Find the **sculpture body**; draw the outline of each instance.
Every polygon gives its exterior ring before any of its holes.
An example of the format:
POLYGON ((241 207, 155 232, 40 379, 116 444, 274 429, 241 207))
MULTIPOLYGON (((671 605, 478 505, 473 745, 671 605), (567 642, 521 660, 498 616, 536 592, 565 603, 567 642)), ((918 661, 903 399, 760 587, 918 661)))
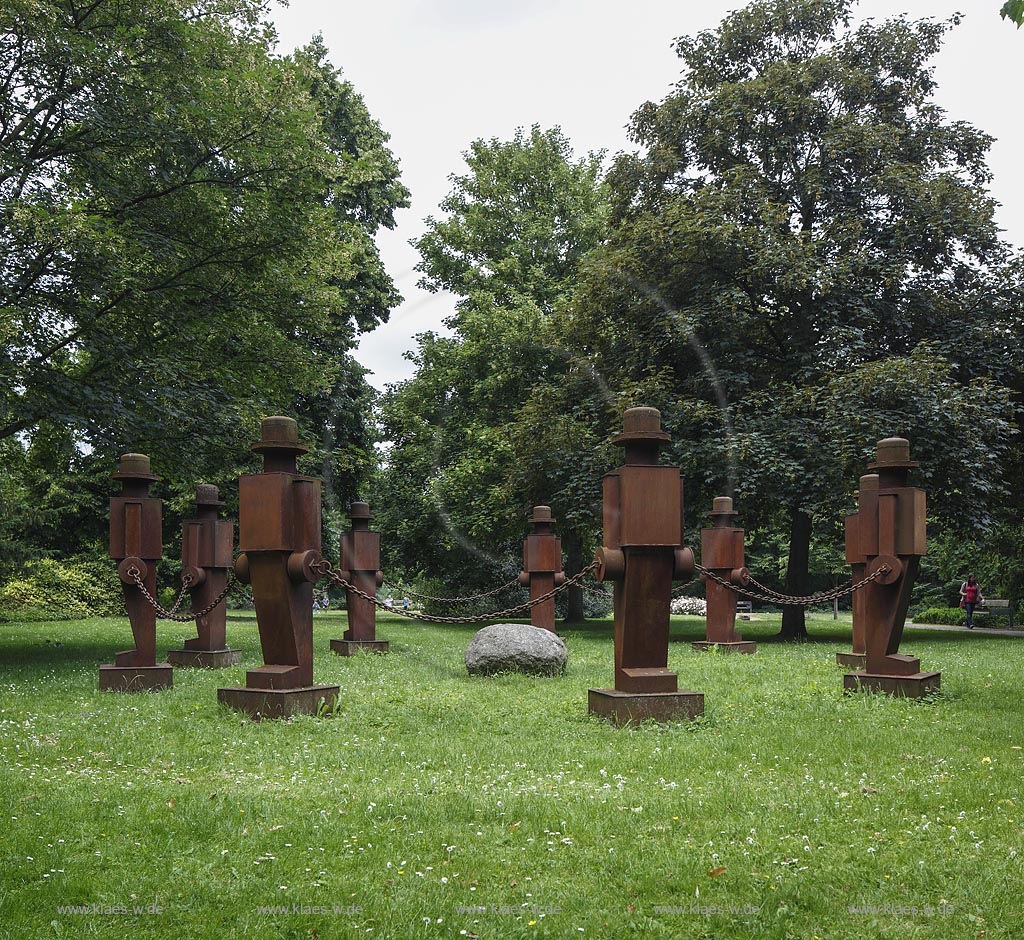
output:
MULTIPOLYGON (((519 584, 530 589, 530 599, 535 600, 550 592, 556 587, 564 583, 565 577, 562 567, 561 541, 552 531, 554 520, 549 506, 535 506, 530 521, 534 531, 524 540, 523 553, 523 569, 519 576, 519 584)), ((553 597, 530 608, 531 625, 556 632, 556 621, 555 601, 553 597)))
MULTIPOLYGON (((729 497, 715 497, 711 514, 713 526, 701 530, 701 565, 723 579, 742 586, 749 583, 749 573, 745 567, 744 548, 744 530, 734 525, 736 514, 733 510, 733 500, 729 497)), ((757 643, 743 640, 736 630, 737 594, 715 580, 701 575, 706 587, 707 608, 706 617, 706 640, 692 643, 693 649, 704 650, 716 645, 721 652, 755 653, 757 643)))
MULTIPOLYGON (((384 582, 380 569, 380 533, 369 530, 369 523, 372 518, 368 503, 357 501, 352 504, 350 512, 351 529, 340 536, 340 574, 346 581, 372 597, 376 597, 377 588, 384 582)), ((351 590, 346 591, 348 626, 342 640, 332 640, 330 646, 339 655, 350 656, 360 649, 383 654, 389 650, 388 641, 376 639, 376 604, 351 590)))

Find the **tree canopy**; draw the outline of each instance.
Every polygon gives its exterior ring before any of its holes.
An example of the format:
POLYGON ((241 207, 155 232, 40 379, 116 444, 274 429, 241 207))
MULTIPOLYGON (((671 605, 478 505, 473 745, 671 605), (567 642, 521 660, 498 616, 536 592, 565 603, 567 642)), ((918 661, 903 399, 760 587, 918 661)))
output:
POLYGON ((0 50, 0 301, 4 331, 0 351, 0 439, 54 421, 74 427, 85 444, 147 442, 154 448, 209 444, 252 432, 252 417, 273 402, 288 402, 296 388, 331 390, 356 331, 384 320, 398 299, 371 237, 408 199, 383 133, 349 83, 330 64, 319 40, 287 59, 276 56, 261 0, 101 0, 87 4, 49 0, 4 0, 0 50))

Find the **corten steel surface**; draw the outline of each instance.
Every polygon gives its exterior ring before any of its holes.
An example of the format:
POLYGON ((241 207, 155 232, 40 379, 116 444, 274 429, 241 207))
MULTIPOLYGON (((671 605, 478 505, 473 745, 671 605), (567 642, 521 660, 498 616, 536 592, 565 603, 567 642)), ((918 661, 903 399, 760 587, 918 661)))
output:
POLYGON ((674 692, 633 694, 612 689, 590 689, 588 695, 588 712, 610 719, 613 724, 622 726, 650 719, 663 722, 679 720, 692 720, 704 715, 704 694, 694 692, 674 692))
POLYGON ((119 469, 112 478, 121 481, 122 495, 110 499, 110 557, 118 562, 118 570, 135 644, 135 649, 116 653, 114 666, 100 666, 100 689, 123 691, 163 688, 171 685, 173 681, 171 666, 156 663, 156 613, 128 571, 137 570, 148 591, 156 596, 156 567, 162 555, 162 501, 149 495, 149 486, 159 478, 151 473, 149 456, 139 454, 125 454, 120 458, 119 469))
MULTIPOLYGON (((519 576, 519 584, 530 589, 530 599, 534 600, 550 592, 565 581, 562 565, 561 541, 552 531, 554 520, 549 506, 534 506, 530 521, 534 531, 525 539, 523 549, 523 569, 519 576)), ((531 624, 556 633, 555 601, 553 597, 530 608, 531 624)))
MULTIPOLYGON (((660 446, 670 438, 660 427, 660 413, 654 408, 631 408, 624 413, 623 432, 612 441, 625 449, 624 465, 603 477, 604 544, 597 550, 598 579, 614 581, 615 692, 632 696, 695 695, 677 692, 676 674, 667 668, 672 580, 688 578, 694 569, 692 553, 682 547, 682 485, 678 468, 658 465, 660 446)), ((626 708, 620 696, 607 694, 614 690, 591 690, 590 711, 603 715, 626 708)), ((651 702, 652 716, 664 706, 651 702)), ((642 709, 635 702, 632 710, 642 709)))
POLYGON ((313 687, 312 627, 313 585, 318 577, 312 566, 321 560, 321 499, 319 479, 298 474, 297 457, 309 449, 300 443, 295 420, 276 416, 262 419, 262 438, 251 449, 264 456, 264 473, 239 477, 239 556, 235 563, 236 576, 251 586, 265 665, 247 671, 245 689, 219 689, 219 699, 254 716, 269 717, 266 702, 276 702, 271 711, 276 715, 296 713, 290 709, 315 710, 315 700, 338 687, 313 687), (271 691, 294 694, 269 696, 257 694, 271 691))
MULTIPOLYGON (((735 526, 736 515, 731 497, 715 497, 711 511, 712 527, 701 529, 701 565, 724 579, 740 586, 749 584, 749 573, 745 566, 744 549, 744 530, 735 526)), ((706 621, 706 640, 692 643, 694 649, 702 650, 717 646, 721 652, 754 653, 757 645, 752 641, 744 641, 736 629, 737 593, 702 574, 701 579, 705 584, 707 604, 706 621)))
MULTIPOLYGON (((232 522, 218 518, 218 511, 225 504, 220 500, 217 486, 200 483, 196 488, 194 518, 183 521, 182 534, 182 578, 190 577, 189 590, 193 610, 202 610, 211 604, 226 587, 229 569, 233 566, 234 526, 232 522)), ((221 668, 241 662, 241 650, 227 648, 226 639, 227 604, 221 603, 197 620, 197 637, 185 640, 184 649, 168 651, 168 659, 173 665, 206 668, 221 668)))
POLYGON ((913 587, 926 546, 926 501, 924 491, 908 485, 909 471, 919 465, 910 460, 909 442, 901 438, 888 438, 877 443, 877 460, 867 468, 874 472, 861 478, 856 519, 848 539, 847 552, 851 564, 865 563, 864 574, 870 575, 884 565, 891 570, 863 588, 861 606, 856 610, 863 622, 866 659, 864 672, 848 675, 844 680, 845 688, 873 688, 899 695, 924 695, 939 687, 940 673, 922 673, 918 658, 898 653, 913 587))
MULTIPOLYGON (((864 603, 867 596, 864 590, 852 593, 852 652, 836 653, 837 664, 863 669, 866 663, 865 617, 864 603)), ((845 517, 845 538, 846 562, 851 566, 854 583, 860 582, 864 578, 868 559, 862 548, 860 512, 845 517)), ((860 479, 860 487, 856 495, 859 504, 862 492, 865 494, 865 506, 876 509, 879 480, 877 473, 863 475, 860 479)), ((864 520, 873 533, 873 538, 877 538, 877 511, 864 520)))
MULTIPOLYGON (((376 597, 377 589, 384 581, 380 569, 380 533, 369 530, 369 522, 373 518, 367 502, 352 502, 350 513, 351 530, 340 535, 340 574, 345 580, 372 597, 376 597)), ((388 651, 388 642, 376 639, 376 604, 348 589, 346 595, 348 627, 341 640, 330 640, 331 649, 337 654, 347 656, 362 650, 366 652, 384 653, 388 651)))

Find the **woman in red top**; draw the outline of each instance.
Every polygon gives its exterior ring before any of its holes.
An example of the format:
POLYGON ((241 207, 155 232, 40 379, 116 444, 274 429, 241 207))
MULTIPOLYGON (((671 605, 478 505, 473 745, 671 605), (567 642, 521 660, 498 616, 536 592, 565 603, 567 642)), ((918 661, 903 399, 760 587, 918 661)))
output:
POLYGON ((980 586, 973 574, 969 574, 967 581, 962 584, 960 591, 962 601, 961 605, 964 609, 966 613, 966 625, 968 629, 973 629, 973 615, 976 605, 981 601, 980 586))

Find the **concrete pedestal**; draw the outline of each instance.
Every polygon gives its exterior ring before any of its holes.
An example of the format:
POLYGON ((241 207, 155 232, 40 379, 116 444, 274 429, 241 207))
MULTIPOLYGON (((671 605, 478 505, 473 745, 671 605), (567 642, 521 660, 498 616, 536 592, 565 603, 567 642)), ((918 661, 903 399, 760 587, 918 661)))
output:
POLYGON ((838 665, 844 666, 855 669, 864 669, 866 666, 866 653, 844 652, 838 652, 836 655, 836 661, 838 665))
POLYGON ((379 640, 356 640, 334 639, 330 641, 330 648, 339 656, 350 656, 355 655, 361 650, 366 652, 382 654, 389 652, 389 641, 379 640))
POLYGON ((695 641, 691 644, 694 651, 707 651, 714 647, 718 648, 719 652, 727 654, 732 653, 752 654, 756 652, 757 646, 756 642, 743 640, 739 641, 734 641, 718 642, 704 640, 706 641, 695 641))
POLYGON ((215 669, 230 667, 242 662, 242 651, 238 649, 225 649, 220 650, 203 650, 177 649, 169 650, 167 655, 168 663, 173 666, 182 667, 215 669))
POLYGON ((882 692, 895 696, 919 698, 940 690, 941 672, 921 672, 904 676, 873 674, 858 672, 844 674, 844 691, 869 691, 882 692))
POLYGON ((230 707, 245 713, 255 720, 288 717, 299 714, 317 714, 323 700, 327 709, 334 705, 340 690, 340 686, 312 686, 303 688, 276 690, 239 687, 218 688, 218 701, 230 707))
POLYGON ((173 686, 173 668, 168 664, 159 664, 152 666, 130 666, 100 665, 99 670, 99 689, 105 691, 128 692, 155 691, 173 686))
POLYGON ((651 719, 662 722, 694 719, 704 715, 704 694, 684 691, 639 693, 619 691, 615 689, 590 689, 588 696, 588 712, 611 720, 613 724, 620 725, 651 719))

